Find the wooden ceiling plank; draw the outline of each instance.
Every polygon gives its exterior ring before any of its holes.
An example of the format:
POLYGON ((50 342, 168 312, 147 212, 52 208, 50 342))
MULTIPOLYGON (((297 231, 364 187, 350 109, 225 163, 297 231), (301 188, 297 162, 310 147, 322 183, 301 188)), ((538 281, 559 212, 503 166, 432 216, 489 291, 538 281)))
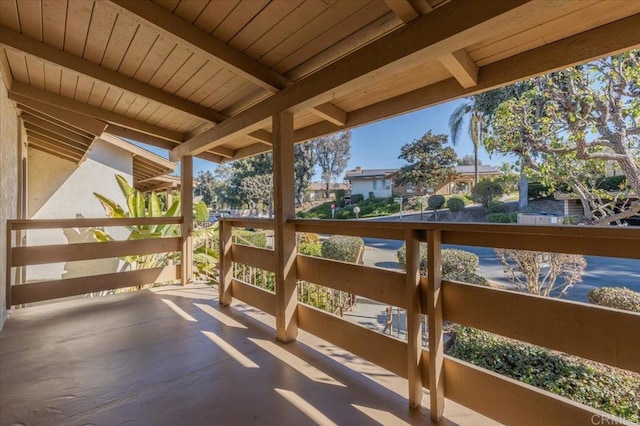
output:
POLYGON ((269 1, 267 0, 254 0, 252 1, 241 1, 217 27, 211 34, 211 35, 227 44, 230 39, 258 15, 269 1))
POLYGON ((400 31, 387 35, 341 59, 304 79, 304 81, 293 85, 275 94, 256 105, 228 119, 216 126, 196 136, 172 150, 170 157, 174 160, 184 155, 198 153, 219 145, 241 133, 248 133, 265 127, 271 116, 281 111, 289 110, 294 113, 327 102, 338 93, 352 91, 365 84, 372 73, 379 72, 383 69, 387 72, 402 67, 408 58, 438 57, 449 51, 456 50, 472 36, 498 30, 495 25, 505 20, 512 20, 526 13, 527 9, 519 7, 529 2, 524 0, 497 0, 489 3, 458 1, 452 1, 413 21, 400 31))
POLYGON ((260 14, 259 14, 232 38, 228 43, 232 47, 240 51, 244 51, 253 41, 263 36, 274 24, 274 22, 279 22, 296 8, 300 4, 295 2, 277 1, 275 2, 270 2, 260 14))
POLYGON ((9 98, 28 105, 47 103, 51 107, 57 108, 86 117, 96 118, 103 121, 134 129, 166 139, 181 142, 183 138, 182 134, 177 133, 161 127, 157 126, 99 108, 77 102, 77 101, 37 89, 21 83, 14 82, 9 93, 9 98))
POLYGON ((27 36, 39 41, 42 41, 42 5, 40 1, 18 1, 17 4, 20 18, 21 32, 27 36))
POLYGON ((61 82, 61 75, 62 71, 61 68, 55 66, 49 63, 44 63, 45 85, 45 90, 58 94, 60 94, 61 82))
POLYGON ((64 44, 65 33, 67 13, 67 0, 43 0, 42 4, 43 24, 43 38, 44 42, 60 50, 63 50, 64 44))
POLYGON ((61 69, 61 82, 60 95, 69 98, 73 99, 75 96, 76 89, 78 82, 78 75, 72 73, 65 69, 61 69))
POLYGON ((86 60, 53 48, 5 28, 0 27, 0 36, 2 43, 11 48, 22 51, 30 55, 55 64, 94 79, 123 89, 130 92, 167 105, 195 116, 215 122, 227 118, 216 112, 140 82, 111 70, 106 69, 86 60))
POLYGON ((53 139, 28 131, 27 132, 27 137, 28 143, 36 142, 40 145, 46 147, 50 149, 55 150, 68 155, 72 155, 83 156, 87 149, 82 149, 74 148, 70 146, 66 145, 55 139, 53 139))
MULTIPOLYGON (((62 128, 88 139, 95 137, 96 136, 75 126, 74 123, 68 123, 45 114, 37 110, 22 104, 18 102, 17 107, 23 112, 23 116, 27 116, 33 117, 48 123, 52 126, 62 128)), ((95 120, 99 126, 103 127, 107 124, 95 120)), ((81 117, 81 120, 92 121, 92 119, 86 119, 81 117)), ((69 114, 69 118, 71 118, 71 114, 69 114)))
POLYGON ((209 2, 208 0, 202 1, 179 1, 175 8, 174 7, 173 13, 188 22, 193 23, 207 6, 209 2))
POLYGON ((138 26, 136 33, 119 66, 118 72, 129 77, 134 77, 134 76, 149 53, 158 38, 158 34, 151 29, 145 26, 138 26))
POLYGON ((122 90, 115 88, 109 85, 108 88, 104 98, 103 97, 102 103, 98 106, 101 108, 109 111, 113 111, 113 110, 119 101, 122 96, 124 92, 122 90))
POLYGON ((113 33, 115 24, 117 17, 117 12, 112 9, 107 7, 101 2, 96 2, 93 7, 92 14, 84 49, 83 58, 88 61, 94 64, 101 65, 104 57, 105 51, 111 36, 113 33))
POLYGON ((24 124, 28 135, 34 137, 54 141, 64 147, 67 147, 79 150, 85 152, 89 147, 91 141, 82 143, 73 141, 63 137, 54 132, 50 132, 45 129, 40 128, 29 123, 24 124))
POLYGON ((276 91, 288 85, 287 80, 263 65, 206 33, 159 6, 151 3, 123 0, 111 0, 112 4, 117 5, 119 11, 136 16, 152 26, 164 36, 178 40, 182 44, 204 56, 208 59, 222 64, 250 81, 271 91, 276 91))
POLYGON ((21 28, 20 23, 17 4, 16 0, 10 0, 8 1, 0 1, 0 21, 1 25, 6 27, 14 31, 19 32, 21 28))
MULTIPOLYGON (((44 89, 45 87, 44 66, 43 62, 39 61, 38 59, 28 55, 25 58, 27 66, 29 80, 29 84, 40 89, 44 89)), ((4 43, 4 40, 0 41, 4 43)))
POLYGON ((193 78, 198 71, 206 65, 209 61, 199 55, 192 55, 185 60, 186 61, 179 62, 180 66, 167 80, 161 88, 165 91, 174 94, 188 81, 193 78))
POLYGON ((73 31, 65 32, 64 46, 64 50, 69 53, 78 57, 83 57, 84 50, 88 34, 94 4, 94 0, 74 0, 68 3, 67 10, 67 24, 68 28, 73 28, 73 31))
POLYGON ((464 88, 474 87, 478 81, 478 67, 463 48, 454 52, 449 53, 440 57, 439 60, 460 84, 464 88))
POLYGON ((3 49, 6 55, 7 61, 9 65, 12 77, 12 80, 16 80, 20 82, 27 83, 29 82, 28 75, 28 71, 26 61, 26 57, 21 52, 15 51, 11 49, 3 49))
POLYGON ((93 138, 85 135, 78 135, 78 133, 72 131, 65 127, 60 126, 38 117, 24 112, 21 117, 25 123, 47 130, 62 137, 85 144, 90 144, 93 138))
POLYGON ((201 12, 197 18, 192 22, 195 26, 207 34, 211 34, 220 24, 233 10, 241 0, 226 0, 224 1, 210 1, 201 12))
POLYGON ((468 88, 462 88, 454 78, 436 83, 355 111, 350 111, 347 124, 342 128, 327 122, 323 122, 295 132, 294 141, 299 142, 360 126, 384 119, 496 88, 533 77, 629 50, 640 45, 640 33, 635 29, 640 28, 640 13, 617 21, 502 60, 480 68, 478 85, 468 88))
POLYGON ((414 9, 413 5, 407 0, 384 0, 385 4, 405 23, 409 22, 420 16, 419 12, 414 9))
POLYGON ((93 85, 88 99, 88 103, 93 106, 101 107, 109 90, 109 86, 100 82, 95 81, 93 85))
POLYGON ((112 33, 106 46, 102 60, 100 65, 111 70, 115 71, 119 70, 121 64, 127 51, 129 50, 134 37, 139 27, 139 25, 128 17, 122 15, 118 15, 114 25, 112 33))
POLYGON ((83 103, 87 103, 95 82, 96 81, 84 75, 79 75, 74 95, 74 99, 79 102, 83 103))
POLYGON ((312 108, 312 112, 318 116, 336 125, 341 126, 345 125, 347 121, 347 112, 339 108, 332 103, 328 102, 314 107, 312 108))

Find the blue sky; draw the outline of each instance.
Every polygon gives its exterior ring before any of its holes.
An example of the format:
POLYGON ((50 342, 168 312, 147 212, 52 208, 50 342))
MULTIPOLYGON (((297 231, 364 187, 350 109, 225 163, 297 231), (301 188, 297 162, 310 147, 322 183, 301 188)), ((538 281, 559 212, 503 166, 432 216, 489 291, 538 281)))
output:
MULTIPOLYGON (((366 169, 385 168, 400 168, 403 164, 403 160, 398 159, 401 147, 419 138, 429 130, 435 133, 443 133, 449 135, 448 119, 451 114, 464 100, 458 100, 436 106, 357 128, 352 130, 351 157, 347 169, 353 169, 357 166, 361 166, 366 169)), ((473 145, 464 126, 458 146, 454 147, 459 157, 473 154, 473 145)), ((479 156, 483 164, 499 165, 505 161, 511 161, 506 157, 494 154, 491 158, 481 146, 479 156)), ((194 174, 204 170, 214 170, 217 165, 211 162, 194 158, 194 174)), ((167 151, 161 149, 140 144, 139 145, 168 159, 167 151)), ((319 173, 315 173, 314 180, 319 180, 319 173)))

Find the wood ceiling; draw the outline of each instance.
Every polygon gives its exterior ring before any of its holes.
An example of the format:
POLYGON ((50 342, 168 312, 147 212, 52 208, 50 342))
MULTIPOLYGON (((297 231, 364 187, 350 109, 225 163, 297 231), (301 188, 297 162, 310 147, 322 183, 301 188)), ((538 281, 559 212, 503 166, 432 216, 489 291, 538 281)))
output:
POLYGON ((618 0, 448 0, 290 0, 158 0, 152 1, 104 0, 1 0, 0 5, 0 42, 3 48, 2 67, 10 82, 9 96, 21 108, 29 136, 42 149, 48 149, 49 136, 40 119, 54 125, 66 152, 74 158, 90 138, 105 133, 133 139, 172 150, 173 160, 190 153, 219 163, 272 149, 270 115, 283 110, 293 111, 296 142, 343 130, 631 48, 640 45, 640 1, 618 0))

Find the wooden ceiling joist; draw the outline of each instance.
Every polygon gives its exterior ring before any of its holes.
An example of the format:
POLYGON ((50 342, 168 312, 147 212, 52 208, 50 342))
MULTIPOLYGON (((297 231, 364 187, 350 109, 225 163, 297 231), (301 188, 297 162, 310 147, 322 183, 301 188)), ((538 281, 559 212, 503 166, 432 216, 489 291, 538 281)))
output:
POLYGON ((146 24, 150 25, 163 36, 177 41, 206 58, 219 64, 231 70, 257 85, 273 92, 288 86, 290 82, 284 77, 273 71, 264 65, 187 22, 160 6, 150 2, 123 0, 110 0, 114 7, 117 7, 118 11, 143 20, 146 24))
POLYGON ((402 68, 402 63, 416 55, 423 59, 430 56, 436 59, 446 53, 464 48, 470 37, 483 32, 494 30, 497 23, 496 18, 509 19, 517 16, 519 7, 528 2, 527 0, 496 0, 491 2, 454 2, 448 3, 413 21, 400 31, 389 34, 341 59, 309 76, 299 83, 294 84, 246 110, 197 135, 172 150, 171 159, 176 160, 185 155, 193 155, 223 144, 238 134, 252 132, 266 126, 272 116, 283 110, 294 112, 310 108, 328 101, 338 92, 348 93, 367 83, 367 76, 384 68, 388 71, 398 67, 402 68))
POLYGON ((39 145, 37 141, 33 141, 28 145, 32 148, 37 150, 59 158, 75 163, 79 163, 83 156, 68 155, 64 154, 53 149, 49 149, 43 146, 39 145))
POLYGON ((272 134, 264 130, 259 130, 252 132, 247 135, 248 137, 257 141, 265 145, 272 146, 273 136, 272 134))
MULTIPOLYGON (((96 136, 100 135, 108 124, 104 122, 63 110, 37 100, 26 97, 10 90, 9 98, 17 103, 19 108, 24 111, 43 120, 47 121, 57 126, 64 127, 82 136, 89 135, 96 136)), ((12 89, 21 84, 14 82, 12 89)))
POLYGON ((343 126, 347 121, 347 113, 343 110, 339 108, 331 103, 325 103, 321 105, 316 106, 312 109, 313 113, 326 120, 334 124, 339 126, 343 126))
POLYGON ((413 6, 409 0, 384 0, 387 5, 403 22, 407 23, 417 18, 420 14, 413 6))
POLYGON ((36 144, 45 148, 56 151, 68 156, 76 156, 80 159, 86 151, 84 150, 78 149, 59 143, 59 142, 40 135, 31 133, 27 131, 28 140, 28 144, 36 144))
POLYGON ((464 88, 469 88, 478 84, 478 67, 463 48, 454 52, 442 56, 438 59, 460 84, 464 88))
POLYGON ((327 122, 320 123, 300 129, 294 132, 295 143, 360 126, 384 119, 496 88, 539 75, 626 51, 640 46, 640 32, 636 30, 640 25, 640 13, 600 27, 536 48, 480 68, 478 84, 470 88, 464 88, 453 78, 403 94, 349 113, 349 118, 345 127, 339 127, 327 122))
POLYGON ((226 116, 215 111, 146 84, 142 82, 126 76, 74 55, 52 47, 6 28, 0 26, 0 43, 12 49, 23 52, 28 55, 38 58, 55 65, 137 95, 166 105, 196 117, 213 122, 218 122, 224 120, 226 116))
POLYGON ((37 135, 41 137, 45 137, 58 142, 65 145, 85 151, 90 147, 91 141, 84 139, 71 139, 61 136, 58 134, 31 124, 26 122, 25 121, 24 126, 29 134, 37 135))
POLYGON ((39 127, 38 128, 47 130, 53 133, 71 140, 76 140, 78 137, 89 145, 94 137, 87 134, 79 134, 69 129, 69 127, 65 127, 55 124, 41 118, 28 113, 23 112, 20 116, 24 122, 30 125, 39 127))
MULTIPOLYGON (((15 101, 29 106, 39 110, 37 106, 48 105, 49 109, 53 108, 82 116, 93 118, 109 123, 132 129, 171 141, 182 142, 184 136, 180 133, 110 111, 87 104, 36 88, 20 82, 14 81, 9 92, 9 98, 15 101)), ((102 125, 100 135, 106 126, 106 123, 102 125)))

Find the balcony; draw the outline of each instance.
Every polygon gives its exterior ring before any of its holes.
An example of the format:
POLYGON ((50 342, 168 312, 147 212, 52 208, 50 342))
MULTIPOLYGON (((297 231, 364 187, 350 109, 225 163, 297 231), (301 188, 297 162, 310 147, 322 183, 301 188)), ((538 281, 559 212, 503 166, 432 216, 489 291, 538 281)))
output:
MULTIPOLYGON (((2 390, 2 423, 121 424, 125 422, 163 424, 422 424, 440 416, 448 424, 591 424, 593 418, 610 419, 610 415, 443 354, 443 324, 446 320, 639 373, 638 342, 628 337, 640 334, 640 315, 606 308, 443 280, 439 272, 440 244, 453 244, 549 251, 639 259, 640 229, 428 223, 286 220, 287 232, 309 232, 406 240, 408 274, 294 254, 294 242, 292 262, 283 262, 276 251, 231 243, 231 228, 274 229, 279 223, 261 219, 223 219, 220 232, 220 291, 197 285, 161 287, 150 290, 27 308, 15 312, 3 330, 0 375, 2 390), (298 279, 354 294, 407 310, 407 340, 402 340, 375 332, 296 301, 294 289, 298 279), (232 277, 234 262, 276 272, 276 292, 270 292, 232 277), (426 241, 429 247, 429 278, 418 276, 417 244, 426 241), (428 341, 422 344, 421 314, 427 314, 428 341)), ((15 304, 143 283, 151 276, 180 278, 180 264, 160 269, 19 285, 7 289, 15 304)), ((13 266, 121 255, 142 250, 131 242, 79 243, 67 246, 10 247, 8 262, 13 266)), ((122 219, 80 219, 68 221, 9 221, 12 230, 86 226, 90 220, 112 226, 122 219)), ((180 250, 180 245, 171 241, 148 240, 144 253, 180 250)), ((130 224, 159 219, 126 219, 130 224)))

